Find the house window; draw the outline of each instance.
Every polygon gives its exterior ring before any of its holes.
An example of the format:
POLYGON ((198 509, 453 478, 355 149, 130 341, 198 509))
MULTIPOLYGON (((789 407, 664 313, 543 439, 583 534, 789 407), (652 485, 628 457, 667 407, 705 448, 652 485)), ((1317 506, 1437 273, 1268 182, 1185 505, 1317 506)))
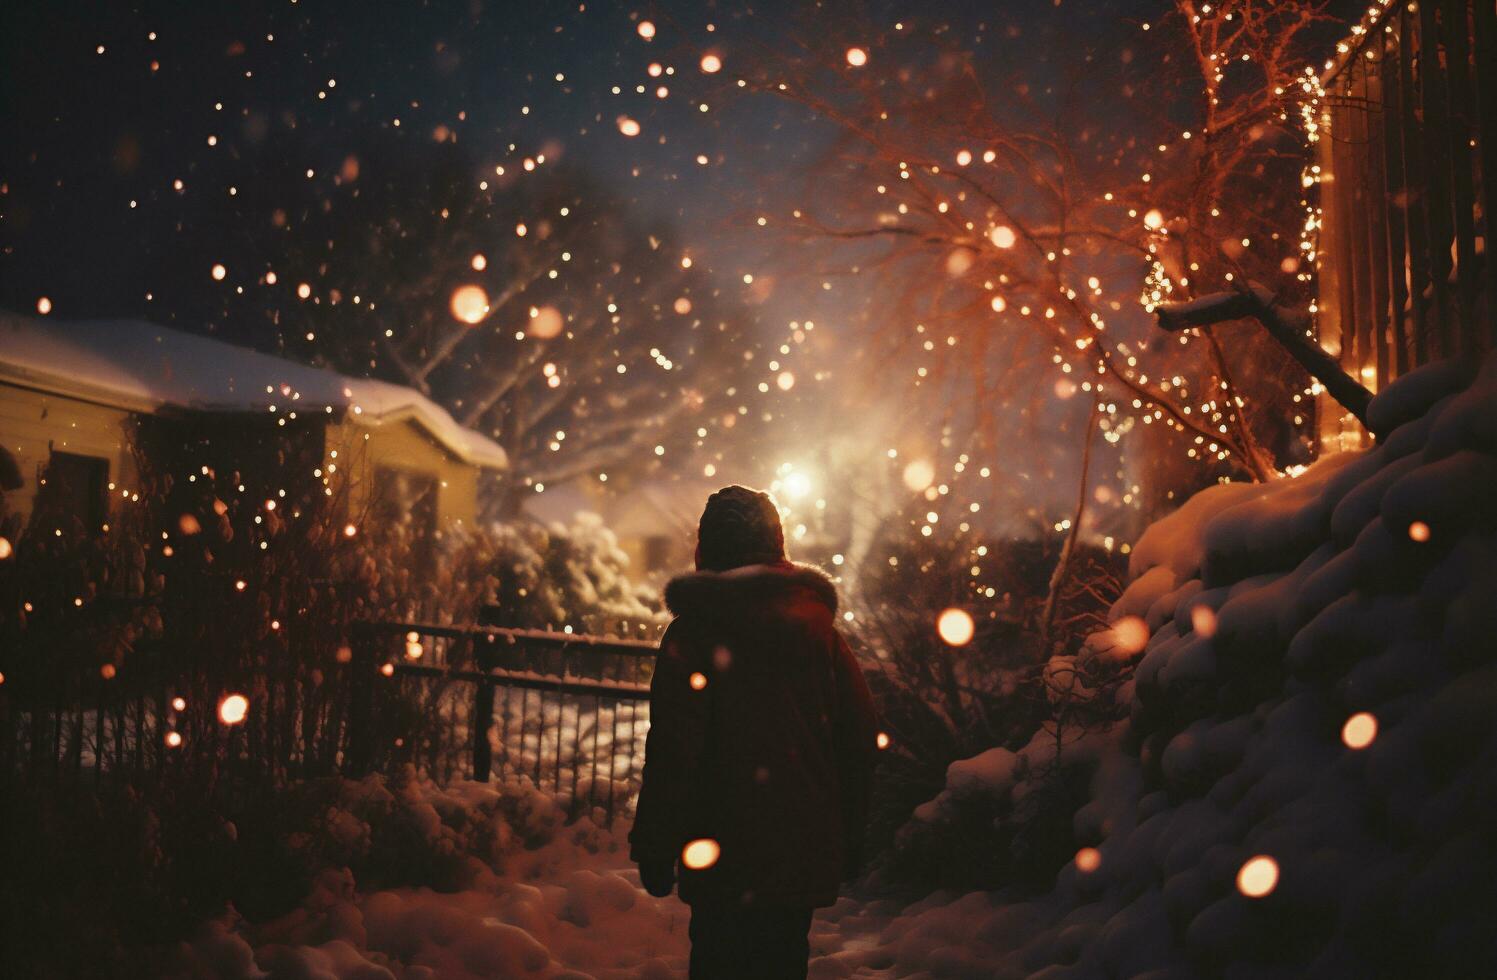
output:
POLYGON ((107 459, 55 451, 50 456, 37 496, 36 511, 47 521, 60 527, 63 521, 76 520, 87 533, 98 533, 107 519, 107 506, 109 464, 107 459))

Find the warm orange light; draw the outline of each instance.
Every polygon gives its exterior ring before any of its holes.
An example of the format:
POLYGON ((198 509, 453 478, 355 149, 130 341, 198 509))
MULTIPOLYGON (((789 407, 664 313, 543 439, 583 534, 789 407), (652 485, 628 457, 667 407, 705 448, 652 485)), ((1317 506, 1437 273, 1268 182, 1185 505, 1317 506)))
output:
POLYGON ((487 263, 486 256, 481 253, 477 253, 472 257, 470 265, 472 269, 476 271, 482 271, 486 269, 487 263))
POLYGON ((788 370, 782 372, 777 376, 776 383, 778 388, 783 391, 787 391, 794 387, 796 380, 794 374, 788 370))
POLYGON ((880 750, 886 750, 891 744, 891 738, 886 732, 878 732, 875 740, 876 748, 880 750))
POLYGON ((646 40, 652 39, 656 34, 656 28, 652 21, 644 20, 637 25, 637 32, 640 37, 646 40))
POLYGON ((352 538, 356 536, 358 532, 358 528, 354 523, 349 523, 344 526, 343 533, 346 538, 352 538))
POLYGON ((685 296, 677 298, 674 302, 673 308, 676 313, 680 315, 685 315, 690 313, 693 307, 691 300, 685 296))
POLYGON ((1150 209, 1144 216, 1143 220, 1146 227, 1152 230, 1158 230, 1164 225, 1164 218, 1161 212, 1157 209, 1150 209))
POLYGON ((178 525, 181 533, 189 536, 198 534, 201 530, 201 526, 195 515, 188 513, 184 513, 179 518, 178 525))
POLYGON ((853 67, 861 67, 867 64, 868 58, 868 54, 863 48, 857 47, 851 47, 847 49, 845 57, 848 64, 853 67))
POLYGON ((454 318, 469 325, 480 323, 490 312, 489 297, 481 286, 468 284, 458 287, 453 293, 450 300, 450 311, 454 318))
POLYGON ((303 282, 298 285, 297 290, 298 297, 304 300, 309 298, 311 294, 311 286, 307 283, 303 282))
POLYGON ((1419 543, 1423 543, 1429 541, 1431 536, 1431 529, 1424 521, 1414 521, 1409 525, 1408 534, 1411 540, 1419 543))
POLYGON ((173 709, 180 712, 186 709, 186 702, 184 698, 178 696, 172 699, 171 705, 173 709))
POLYGON ((1378 724, 1375 716, 1369 712, 1358 712, 1349 717, 1342 727, 1342 740, 1347 747, 1356 750, 1364 749, 1373 743, 1378 733, 1378 724))
POLYGON ((249 704, 247 698, 240 694, 231 694, 221 701, 218 708, 219 717, 222 723, 230 726, 242 723, 246 718, 249 704))
POLYGON ((1001 249, 1010 249, 1017 243, 1017 235, 1013 229, 1004 225, 1000 225, 993 228, 989 236, 994 245, 1001 249))
POLYGON ((43 296, 38 298, 36 305, 37 312, 41 315, 47 315, 53 310, 53 304, 49 297, 43 296))
POLYGON ((719 859, 721 851, 718 841, 708 838, 693 840, 686 844, 682 851, 681 860, 687 869, 702 870, 712 867, 719 859))
POLYGON ((689 684, 692 689, 699 691, 704 689, 707 685, 707 678, 702 672, 693 672, 689 678, 689 684))
POLYGON ((226 276, 226 267, 221 263, 212 265, 211 273, 212 277, 215 281, 222 281, 226 276))
POLYGON ((1125 655, 1131 655, 1143 651, 1148 644, 1150 633, 1145 621, 1137 616, 1125 616, 1112 625, 1114 644, 1118 651, 1125 655))
POLYGON ((244 592, 247 587, 247 581, 240 579, 242 580, 236 580, 235 585, 236 591, 244 592))
POLYGON ((972 640, 975 628, 971 615, 961 608, 949 608, 940 613, 937 623, 938 634, 945 643, 952 646, 963 646, 972 640))
POLYGON ((1212 609, 1204 605, 1196 605, 1191 608, 1191 620, 1192 628, 1197 635, 1209 638, 1215 634, 1217 626, 1217 616, 1212 609))
POLYGON ((701 58, 700 67, 703 72, 709 74, 714 74, 721 70, 722 64, 721 58, 716 53, 707 53, 701 58))
POLYGON ((1258 855, 1248 860, 1239 870, 1236 881, 1239 891, 1244 895, 1251 898, 1262 898, 1271 893, 1276 887, 1279 875, 1278 863, 1272 858, 1264 855, 1258 855))
POLYGON ((1089 874, 1097 870, 1101 863, 1101 855, 1098 849, 1091 847, 1082 847, 1075 855, 1075 865, 1079 871, 1089 874))
POLYGON ((902 475, 902 479, 906 487, 911 491, 917 493, 924 492, 935 480, 935 468, 928 460, 918 459, 911 462, 905 466, 902 475))
POLYGON ((183 741, 182 735, 176 731, 170 731, 165 734, 164 741, 167 747, 172 748, 177 748, 181 746, 183 741))
POLYGON ((423 656, 424 650, 423 646, 420 642, 408 640, 405 646, 405 656, 409 659, 414 660, 419 659, 423 656))
POLYGON ((386 677, 391 677, 395 672, 394 664, 386 663, 380 666, 380 673, 386 677))
POLYGON ((0 537, 0 560, 4 560, 10 558, 13 553, 13 548, 9 540, 4 537, 0 537))
POLYGON ((106 680, 112 679, 116 676, 117 670, 114 664, 110 663, 106 663, 101 666, 100 671, 101 676, 106 680))
POLYGON ((532 308, 531 316, 526 328, 526 332, 529 336, 539 339, 550 339, 560 335, 564 326, 564 318, 560 311, 551 306, 532 308))

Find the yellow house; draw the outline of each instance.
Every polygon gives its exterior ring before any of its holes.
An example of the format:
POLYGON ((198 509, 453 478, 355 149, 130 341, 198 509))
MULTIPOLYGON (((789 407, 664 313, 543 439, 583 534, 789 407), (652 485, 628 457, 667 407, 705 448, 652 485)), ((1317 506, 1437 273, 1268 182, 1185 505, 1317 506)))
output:
POLYGON ((66 507, 88 527, 107 521, 111 503, 129 496, 136 480, 135 421, 153 417, 189 419, 206 432, 251 421, 292 426, 320 443, 313 451, 345 491, 350 512, 389 508, 428 531, 477 519, 480 478, 507 468, 505 452, 496 442, 456 423, 446 411, 414 389, 379 381, 353 378, 215 340, 135 320, 60 321, 0 312, 0 452, 0 473, 19 474, 19 487, 5 487, 5 509, 25 521, 43 488, 62 496, 66 507))

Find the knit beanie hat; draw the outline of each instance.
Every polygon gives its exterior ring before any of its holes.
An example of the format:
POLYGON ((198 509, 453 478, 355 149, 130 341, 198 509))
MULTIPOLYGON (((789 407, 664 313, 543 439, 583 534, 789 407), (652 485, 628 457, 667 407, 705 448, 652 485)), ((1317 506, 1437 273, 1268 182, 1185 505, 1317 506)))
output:
POLYGON ((723 571, 748 565, 770 563, 785 560, 783 529, 776 504, 768 493, 734 485, 722 489, 709 497, 699 523, 697 564, 701 570, 723 571))

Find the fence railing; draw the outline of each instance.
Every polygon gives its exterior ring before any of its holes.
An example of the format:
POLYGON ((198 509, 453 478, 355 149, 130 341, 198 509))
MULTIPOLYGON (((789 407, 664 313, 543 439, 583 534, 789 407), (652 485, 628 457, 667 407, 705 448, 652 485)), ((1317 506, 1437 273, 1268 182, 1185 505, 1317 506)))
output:
MULTIPOLYGON (((1497 174, 1497 17, 1492 0, 1398 0, 1365 32, 1345 40, 1340 58, 1323 78, 1320 152, 1319 339, 1353 376, 1375 391, 1411 368, 1439 358, 1474 355, 1493 346, 1497 272, 1490 248, 1497 174)), ((1353 423, 1333 418, 1323 438, 1361 437, 1353 423)))
POLYGON ((353 775, 399 763, 412 763, 436 780, 525 777, 557 796, 574 813, 601 807, 609 817, 632 806, 638 787, 648 723, 649 682, 657 649, 656 644, 565 633, 499 628, 447 627, 406 623, 363 623, 355 634, 346 772, 353 775), (391 717, 386 712, 404 709, 407 717, 391 717))
POLYGON ((184 766, 196 773, 247 774, 273 781, 337 773, 355 777, 408 765, 435 781, 524 778, 554 794, 573 816, 601 808, 608 818, 631 808, 638 788, 648 721, 649 682, 657 649, 653 643, 541 631, 399 623, 360 623, 334 664, 304 664, 289 647, 251 676, 228 678, 201 660, 186 661, 148 642, 137 643, 118 665, 98 666, 51 648, 7 661, 11 676, 0 676, 0 786, 13 779, 80 778, 99 783, 158 776, 184 766), (220 710, 225 697, 238 691, 245 700, 242 720, 227 725, 220 710))

